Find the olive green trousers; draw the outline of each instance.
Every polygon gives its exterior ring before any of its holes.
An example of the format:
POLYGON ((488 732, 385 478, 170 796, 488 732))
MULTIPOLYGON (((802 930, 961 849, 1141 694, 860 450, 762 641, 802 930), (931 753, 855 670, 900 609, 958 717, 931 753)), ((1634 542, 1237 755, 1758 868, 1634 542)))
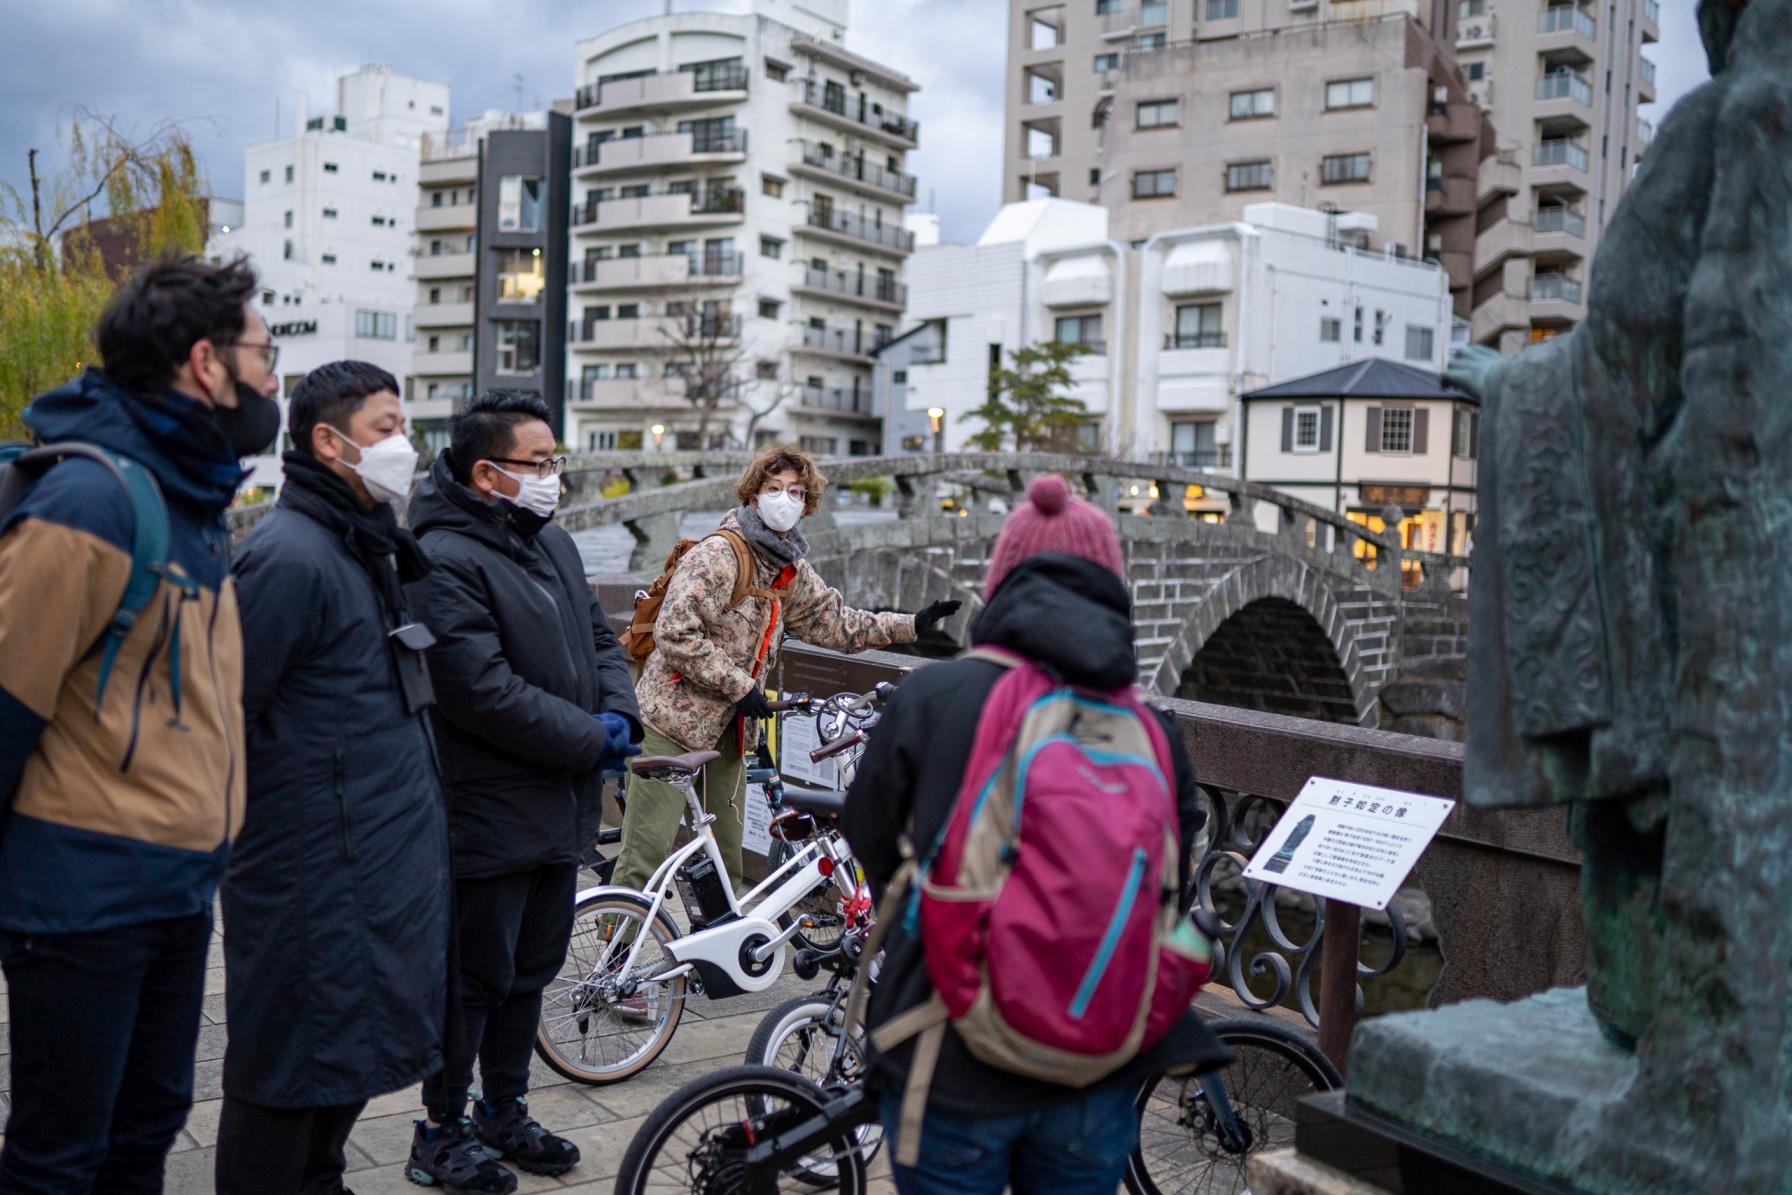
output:
MULTIPOLYGON (((675 847, 681 818, 688 812, 683 792, 677 785, 631 776, 628 781, 620 853, 611 882, 640 889, 675 847)), ((738 890, 742 873, 742 841, 744 818, 745 770, 736 735, 728 732, 718 746, 722 757, 708 764, 696 780, 698 795, 706 810, 716 816, 713 829, 730 881, 738 890)), ((685 754, 685 749, 649 728, 641 745, 645 756, 685 754)))

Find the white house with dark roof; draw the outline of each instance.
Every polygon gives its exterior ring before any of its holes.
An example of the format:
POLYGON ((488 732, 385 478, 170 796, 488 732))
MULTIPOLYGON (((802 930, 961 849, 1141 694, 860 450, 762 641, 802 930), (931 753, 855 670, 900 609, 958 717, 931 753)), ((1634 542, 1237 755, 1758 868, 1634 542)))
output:
POLYGON ((1379 531, 1386 529, 1385 511, 1395 507, 1405 546, 1420 551, 1463 554, 1474 526, 1479 409, 1477 399, 1447 383, 1434 371, 1383 359, 1369 359, 1243 393, 1243 477, 1346 515, 1379 531))

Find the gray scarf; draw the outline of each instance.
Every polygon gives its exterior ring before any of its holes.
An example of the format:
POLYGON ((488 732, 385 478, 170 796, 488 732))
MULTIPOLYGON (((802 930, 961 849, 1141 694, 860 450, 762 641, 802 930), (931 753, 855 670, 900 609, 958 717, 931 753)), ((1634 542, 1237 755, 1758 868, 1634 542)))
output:
POLYGON ((735 513, 743 535, 751 546, 780 568, 795 564, 808 554, 809 546, 799 530, 794 528, 789 532, 781 535, 767 527, 754 506, 742 506, 735 513))

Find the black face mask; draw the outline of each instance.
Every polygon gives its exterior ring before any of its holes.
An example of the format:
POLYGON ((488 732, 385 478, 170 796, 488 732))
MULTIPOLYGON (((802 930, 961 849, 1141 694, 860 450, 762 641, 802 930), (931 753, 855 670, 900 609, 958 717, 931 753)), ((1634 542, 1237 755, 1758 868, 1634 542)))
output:
POLYGON ((234 455, 239 459, 260 455, 272 445, 280 430, 281 413, 278 401, 262 395, 240 381, 235 381, 238 404, 235 408, 213 407, 213 413, 234 455))

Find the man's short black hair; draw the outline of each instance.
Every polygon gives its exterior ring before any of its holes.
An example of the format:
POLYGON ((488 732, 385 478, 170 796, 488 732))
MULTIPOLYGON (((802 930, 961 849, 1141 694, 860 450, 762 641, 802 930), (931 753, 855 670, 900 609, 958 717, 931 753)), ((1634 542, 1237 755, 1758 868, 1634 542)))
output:
POLYGON ((195 342, 208 338, 221 348, 237 341, 246 329, 245 306, 258 291, 257 276, 245 256, 217 266, 195 256, 170 256, 142 266, 118 288, 103 310, 95 329, 95 343, 109 381, 130 392, 154 391, 171 385, 195 342))
POLYGON ((479 460, 508 456, 514 451, 516 426, 536 419, 552 427, 552 411, 538 392, 512 390, 493 390, 476 397, 450 420, 450 463, 454 479, 462 485, 469 485, 471 469, 479 460))
POLYGON ((295 450, 312 456, 312 431, 318 423, 327 423, 345 432, 348 422, 369 396, 385 390, 399 394, 398 383, 391 374, 377 366, 363 361, 345 360, 326 364, 311 371, 293 390, 289 407, 288 428, 295 450))

